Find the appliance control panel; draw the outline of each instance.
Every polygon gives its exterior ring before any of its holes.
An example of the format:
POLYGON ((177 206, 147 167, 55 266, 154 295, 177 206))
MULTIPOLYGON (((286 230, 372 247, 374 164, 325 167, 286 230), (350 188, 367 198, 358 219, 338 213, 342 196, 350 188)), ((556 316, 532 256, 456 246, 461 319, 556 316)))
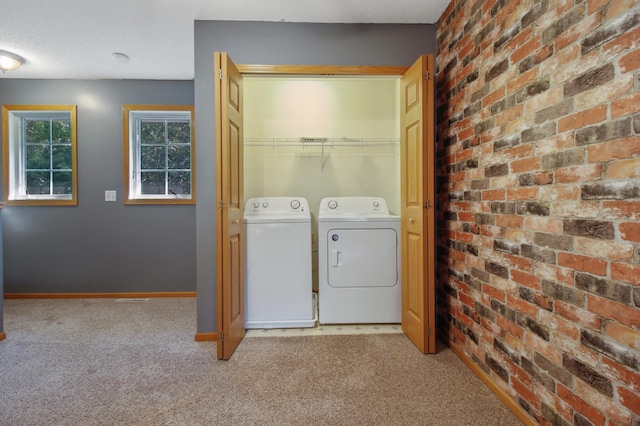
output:
POLYGON ((308 213, 309 211, 308 201, 302 197, 262 197, 260 198, 252 198, 247 201, 245 208, 245 216, 254 216, 274 214, 279 214, 279 215, 308 213))
POLYGON ((350 215, 389 215, 389 211, 385 200, 380 197, 329 197, 322 200, 320 204, 319 216, 350 215))

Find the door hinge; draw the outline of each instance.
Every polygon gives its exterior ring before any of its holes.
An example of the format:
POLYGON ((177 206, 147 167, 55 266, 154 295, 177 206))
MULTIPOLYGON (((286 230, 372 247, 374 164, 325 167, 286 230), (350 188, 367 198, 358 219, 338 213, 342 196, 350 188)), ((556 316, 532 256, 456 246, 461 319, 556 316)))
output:
POLYGON ((427 327, 427 336, 430 337, 431 335, 431 327, 427 327))
POLYGON ((223 78, 223 74, 222 70, 219 70, 219 80, 222 80, 223 78))
POLYGON ((224 341, 224 332, 223 330, 220 334, 220 341, 224 341))
POLYGON ((225 208, 223 200, 220 200, 219 203, 219 207, 221 210, 225 208))
POLYGON ((426 200, 425 203, 425 208, 430 209, 431 207, 431 202, 430 200, 426 200))
POLYGON ((428 71, 425 75, 426 82, 427 81, 431 80, 430 79, 430 74, 428 71))

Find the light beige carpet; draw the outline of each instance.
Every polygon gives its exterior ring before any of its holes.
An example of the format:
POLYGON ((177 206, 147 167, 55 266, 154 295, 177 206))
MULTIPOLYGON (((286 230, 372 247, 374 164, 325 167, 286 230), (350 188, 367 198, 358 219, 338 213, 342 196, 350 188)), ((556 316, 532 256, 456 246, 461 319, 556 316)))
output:
POLYGON ((217 361, 215 342, 194 342, 196 306, 194 298, 152 299, 147 303, 126 302, 118 303, 111 299, 49 300, 5 300, 5 328, 7 340, 0 342, 0 425, 475 425, 519 425, 519 421, 467 368, 450 350, 443 346, 436 355, 422 355, 403 334, 309 336, 245 338, 230 361, 217 361))

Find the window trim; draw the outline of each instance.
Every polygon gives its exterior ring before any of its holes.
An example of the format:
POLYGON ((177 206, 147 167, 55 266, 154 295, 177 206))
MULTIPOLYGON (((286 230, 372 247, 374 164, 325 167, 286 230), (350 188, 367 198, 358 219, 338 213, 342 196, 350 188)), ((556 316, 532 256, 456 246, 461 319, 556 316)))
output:
POLYGON ((123 124, 122 136, 123 146, 123 203, 132 205, 137 204, 196 204, 195 143, 195 110, 194 106, 188 105, 151 105, 125 104, 123 107, 123 114, 122 118, 123 124), (135 134, 135 127, 132 128, 131 118, 131 114, 138 111, 145 112, 189 112, 191 117, 191 147, 190 152, 191 168, 191 196, 187 198, 174 197, 174 198, 160 196, 156 197, 151 196, 143 198, 132 197, 132 178, 133 168, 137 159, 131 157, 131 144, 135 142, 131 139, 133 131, 135 134))
POLYGON ((2 177, 2 188, 3 194, 2 198, 8 205, 45 205, 66 206, 78 204, 78 195, 77 140, 77 105, 2 105, 2 163, 3 168, 2 177), (71 198, 61 198, 53 196, 40 196, 36 198, 26 198, 10 199, 9 196, 12 188, 16 165, 11 160, 12 144, 21 144, 23 140, 15 138, 11 133, 12 128, 11 121, 16 117, 12 117, 13 113, 26 113, 30 110, 44 115, 48 111, 55 113, 63 111, 70 113, 71 127, 71 165, 72 181, 71 198), (12 136, 14 140, 10 139, 12 136))

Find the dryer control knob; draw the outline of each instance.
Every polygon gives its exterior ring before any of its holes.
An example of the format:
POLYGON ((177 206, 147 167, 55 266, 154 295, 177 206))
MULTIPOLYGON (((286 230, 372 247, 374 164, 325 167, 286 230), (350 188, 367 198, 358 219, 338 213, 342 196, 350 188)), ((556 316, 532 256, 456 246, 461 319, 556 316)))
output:
POLYGON ((299 200, 292 200, 290 204, 290 205, 293 209, 297 209, 299 208, 301 204, 299 200))
POLYGON ((332 200, 328 201, 328 207, 331 209, 336 209, 338 205, 337 201, 335 200, 332 200))
POLYGON ((269 206, 268 202, 263 202, 262 206, 264 207, 262 208, 267 208, 269 206))
POLYGON ((254 202, 253 207, 257 209, 257 207, 258 209, 260 205, 259 202, 254 202))
POLYGON ((374 207, 377 208, 379 207, 379 203, 378 201, 374 201, 373 204, 374 207))

